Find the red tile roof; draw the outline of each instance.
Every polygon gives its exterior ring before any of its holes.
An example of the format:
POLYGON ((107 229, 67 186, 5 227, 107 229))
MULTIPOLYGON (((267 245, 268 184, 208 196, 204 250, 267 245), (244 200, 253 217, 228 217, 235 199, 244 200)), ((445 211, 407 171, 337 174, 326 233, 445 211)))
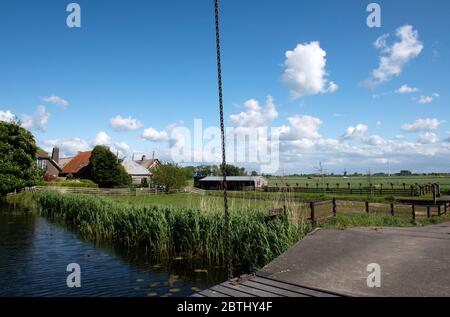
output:
POLYGON ((43 150, 39 148, 38 147, 37 154, 37 158, 41 158, 41 159, 45 158, 49 158, 49 157, 48 153, 43 150))
POLYGON ((81 152, 76 156, 68 163, 63 168, 62 172, 66 174, 74 174, 79 172, 79 171, 90 163, 90 159, 92 152, 90 151, 86 151, 88 152, 81 152))

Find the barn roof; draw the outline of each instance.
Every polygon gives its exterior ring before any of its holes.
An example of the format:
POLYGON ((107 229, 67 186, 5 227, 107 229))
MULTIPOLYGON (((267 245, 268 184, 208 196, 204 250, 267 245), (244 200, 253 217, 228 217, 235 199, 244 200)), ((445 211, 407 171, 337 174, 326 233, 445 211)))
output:
POLYGON ((37 158, 44 159, 44 158, 48 158, 49 156, 47 152, 40 148, 39 147, 36 154, 37 158))
POLYGON ((148 176, 152 175, 151 174, 146 168, 131 160, 127 159, 125 159, 122 163, 122 165, 125 169, 128 174, 131 175, 148 176))
POLYGON ((135 161, 137 164, 147 169, 151 169, 154 165, 159 165, 160 163, 161 162, 157 159, 142 159, 144 160, 139 160, 135 161))
POLYGON ((77 173, 82 169, 88 165, 89 165, 92 152, 90 151, 86 151, 88 152, 81 152, 77 155, 69 162, 64 166, 62 172, 66 174, 72 174, 77 173))

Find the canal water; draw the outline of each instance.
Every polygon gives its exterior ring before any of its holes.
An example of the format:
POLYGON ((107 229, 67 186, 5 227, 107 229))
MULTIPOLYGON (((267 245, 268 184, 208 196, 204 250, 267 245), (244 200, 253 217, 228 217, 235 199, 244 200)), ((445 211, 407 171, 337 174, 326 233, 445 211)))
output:
POLYGON ((62 296, 66 297, 95 296, 103 297, 116 296, 151 297, 188 296, 199 290, 206 289, 227 279, 224 267, 204 264, 199 261, 188 261, 180 257, 172 259, 157 260, 141 250, 124 250, 117 246, 95 243, 85 240, 76 232, 26 209, 9 204, 0 203, 0 296, 62 296), (81 288, 69 288, 65 282, 70 273, 65 270, 70 263, 79 263, 81 270, 81 288))

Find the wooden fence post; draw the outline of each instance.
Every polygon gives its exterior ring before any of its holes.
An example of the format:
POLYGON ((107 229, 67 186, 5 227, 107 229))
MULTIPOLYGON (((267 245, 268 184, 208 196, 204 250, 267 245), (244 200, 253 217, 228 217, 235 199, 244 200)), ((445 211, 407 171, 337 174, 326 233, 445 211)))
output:
POLYGON ((311 216, 310 216, 313 227, 317 226, 316 225, 315 214, 315 206, 314 202, 310 202, 310 206, 311 216))
POLYGON ((370 212, 369 203, 367 200, 365 203, 366 212, 369 213, 370 212))
POLYGON ((412 216, 414 222, 416 220, 415 205, 412 205, 412 216))
POLYGON ((336 198, 333 198, 332 202, 333 204, 333 214, 334 218, 336 218, 337 210, 336 198))
POLYGON ((392 202, 390 205, 391 211, 391 215, 394 216, 394 205, 392 202))
POLYGON ((431 210, 430 206, 427 206, 427 218, 430 218, 431 216, 431 210))
POLYGON ((449 204, 445 203, 444 208, 444 214, 447 215, 448 205, 449 204))

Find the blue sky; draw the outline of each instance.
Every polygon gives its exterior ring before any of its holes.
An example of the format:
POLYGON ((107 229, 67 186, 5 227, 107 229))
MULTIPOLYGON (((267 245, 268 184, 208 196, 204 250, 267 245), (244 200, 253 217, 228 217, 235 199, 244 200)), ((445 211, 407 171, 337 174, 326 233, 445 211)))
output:
MULTIPOLYGON (((365 171, 369 168, 385 172, 388 162, 392 169, 408 168, 417 171, 450 171, 448 162, 450 130, 448 96, 449 51, 450 5, 447 1, 377 1, 381 6, 382 28, 369 28, 366 24, 368 1, 228 0, 221 3, 221 18, 225 113, 228 126, 254 128, 256 120, 261 126, 284 127, 280 133, 280 172, 310 172, 322 160, 329 171, 365 171), (266 97, 271 95, 276 115, 265 112, 266 97), (253 111, 244 105, 251 99, 258 101, 259 110, 253 111), (248 123, 230 118, 241 113, 248 123), (376 82, 375 87, 367 87, 367 81, 376 82), (286 51, 292 51, 292 59, 286 57, 286 51), (371 75, 378 68, 378 78, 371 75), (380 38, 378 49, 373 44, 380 38), (292 77, 285 76, 288 68, 292 77)), ((169 147, 174 145, 171 135, 174 123, 192 128, 194 119, 201 118, 205 127, 218 125, 213 0, 92 1, 76 1, 81 7, 81 28, 68 28, 66 22, 68 1, 53 0, 39 1, 8 0, 0 2, 0 119, 15 115, 34 133, 39 144, 46 149, 58 144, 67 156, 104 142, 126 155, 156 152, 158 156, 170 160, 169 147)))

